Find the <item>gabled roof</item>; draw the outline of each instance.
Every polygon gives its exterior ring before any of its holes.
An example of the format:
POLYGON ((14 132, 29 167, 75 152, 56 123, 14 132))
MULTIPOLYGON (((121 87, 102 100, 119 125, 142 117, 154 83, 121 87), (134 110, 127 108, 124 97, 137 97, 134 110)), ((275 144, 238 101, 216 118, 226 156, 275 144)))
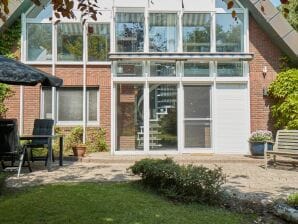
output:
MULTIPOLYGON (((267 32, 272 39, 275 44, 293 61, 298 64, 298 33, 291 26, 279 11, 273 5, 270 1, 256 0, 239 0, 246 9, 247 7, 251 14, 263 30, 267 32), (263 6, 264 4, 265 12, 261 12, 261 2, 263 6)), ((12 0, 9 7, 11 12, 8 18, 7 23, 8 26, 12 24, 22 13, 27 11, 32 4, 31 0, 12 0)), ((0 30, 3 25, 0 20, 0 30)))
POLYGON ((294 62, 298 65, 298 33, 288 22, 283 16, 281 12, 276 8, 272 5, 271 1, 255 0, 240 0, 244 7, 247 8, 262 29, 266 31, 272 39, 272 41, 294 62), (261 10, 261 2, 264 7, 265 11, 263 13, 261 10))
MULTIPOLYGON (((15 20, 19 18, 22 13, 27 11, 30 7, 32 4, 31 0, 12 0, 7 2, 9 2, 8 8, 9 7, 10 12, 8 16, 7 20, 5 24, 8 26, 9 26, 14 23, 15 20)), ((2 29, 4 24, 2 20, 0 20, 0 30, 2 29)))

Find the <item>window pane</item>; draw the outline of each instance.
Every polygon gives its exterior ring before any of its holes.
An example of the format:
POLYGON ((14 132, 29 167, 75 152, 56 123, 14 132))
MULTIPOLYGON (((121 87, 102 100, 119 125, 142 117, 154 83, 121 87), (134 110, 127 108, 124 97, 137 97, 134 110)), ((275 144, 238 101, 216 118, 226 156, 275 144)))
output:
POLYGON ((52 117, 52 93, 51 89, 43 89, 43 97, 44 95, 43 102, 43 113, 42 117, 45 119, 51 119, 52 117))
POLYGON ((116 71, 116 76, 143 76, 143 63, 141 62, 117 62, 116 71))
POLYGON ((234 63, 218 63, 217 66, 217 76, 226 77, 231 77, 236 76, 238 77, 243 76, 243 64, 240 62, 236 62, 234 63))
POLYGON ((144 133, 143 110, 143 103, 144 99, 143 96, 143 85, 119 84, 117 86, 117 151, 122 151, 143 150, 144 144, 144 133))
POLYGON ((150 130, 149 142, 150 150, 177 150, 177 85, 172 85, 163 84, 161 85, 150 85, 150 122, 149 126, 150 130))
POLYGON ((183 17, 183 48, 184 52, 209 52, 210 50, 210 14, 184 14, 183 17))
POLYGON ((88 27, 88 60, 91 61, 108 61, 108 54, 110 51, 110 28, 109 24, 89 24, 88 27))
POLYGON ((66 89, 67 88, 63 89, 60 89, 58 93, 59 98, 58 99, 59 104, 58 105, 58 120, 61 121, 82 121, 83 119, 83 92, 82 88, 78 89, 70 89, 72 88, 66 89))
POLYGON ((48 61, 52 60, 52 24, 27 24, 27 60, 30 61, 48 61))
POLYGON ((210 86, 184 86, 184 104, 185 118, 210 118, 210 86))
POLYGON ((184 76, 187 77, 208 77, 210 75, 209 70, 209 63, 186 63, 185 61, 184 66, 184 76))
POLYGON ((82 61, 83 51, 83 38, 82 25, 78 23, 69 23, 65 24, 61 23, 59 24, 58 25, 57 44, 57 48, 58 60, 61 61, 82 61))
POLYGON ((244 18, 243 14, 239 13, 237 13, 237 21, 232 17, 230 13, 226 13, 228 14, 216 14, 216 48, 217 52, 243 52, 244 48, 243 45, 244 33, 243 22, 244 18))
POLYGON ((157 62, 151 61, 150 64, 150 76, 176 76, 176 63, 174 62, 157 62))
POLYGON ((149 19, 149 44, 150 52, 176 52, 177 50, 177 37, 178 33, 177 22, 177 14, 173 13, 151 13, 149 19))
POLYGON ((96 89, 88 90, 87 89, 88 99, 88 121, 97 121, 97 112, 98 100, 97 96, 98 90, 96 89))
POLYGON ((209 121, 202 121, 196 120, 188 121, 189 120, 185 121, 185 147, 191 148, 189 147, 206 148, 211 148, 211 122, 209 121))
POLYGON ((116 51, 119 52, 143 52, 144 48, 144 13, 135 13, 117 12, 116 15, 116 51))

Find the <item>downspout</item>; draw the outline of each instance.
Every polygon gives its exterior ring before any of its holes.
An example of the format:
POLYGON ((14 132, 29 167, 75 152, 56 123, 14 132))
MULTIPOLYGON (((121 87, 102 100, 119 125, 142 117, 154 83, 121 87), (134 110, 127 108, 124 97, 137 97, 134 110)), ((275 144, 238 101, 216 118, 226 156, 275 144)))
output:
MULTIPOLYGON (((21 42, 23 47, 21 51, 21 62, 25 62, 26 43, 26 36, 25 38, 26 30, 26 18, 24 13, 22 13, 21 18, 22 29, 21 34, 21 42)), ((24 86, 20 86, 20 106, 19 123, 20 128, 19 130, 19 134, 22 135, 24 131, 24 86)))
POLYGON ((87 134, 86 135, 87 119, 87 99, 86 84, 87 80, 86 79, 86 72, 87 54, 87 39, 86 24, 84 24, 83 27, 83 141, 84 145, 86 142, 86 138, 87 134))

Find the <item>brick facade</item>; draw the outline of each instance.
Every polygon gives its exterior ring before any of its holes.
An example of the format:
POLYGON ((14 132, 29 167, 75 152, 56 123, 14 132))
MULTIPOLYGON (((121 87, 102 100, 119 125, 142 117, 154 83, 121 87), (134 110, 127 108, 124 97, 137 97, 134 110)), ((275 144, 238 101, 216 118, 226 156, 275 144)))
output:
MULTIPOLYGON (((257 24, 253 17, 250 16, 249 27, 249 31, 250 39, 249 43, 250 52, 254 53, 254 58, 250 63, 250 102, 251 124, 251 131, 262 129, 272 129, 272 122, 269 113, 269 102, 268 97, 263 96, 263 89, 268 87, 275 78, 279 68, 279 59, 282 55, 280 51, 271 40, 268 34, 263 31, 257 24), (263 77, 263 68, 267 66, 267 75, 263 77)), ((87 86, 100 87, 100 126, 106 129, 107 143, 111 146, 111 141, 110 137, 111 131, 111 70, 110 65, 88 65, 86 70, 87 78, 87 86)), ((32 132, 33 123, 35 119, 40 117, 40 97, 41 90, 39 85, 34 87, 24 87, 24 133, 29 134, 32 132)), ((56 65, 56 75, 64 80, 64 86, 83 86, 83 65, 56 65)), ((19 121, 20 107, 20 87, 16 86, 13 89, 15 93, 7 102, 8 107, 7 118, 17 118, 19 121)), ((134 100, 133 94, 128 94, 122 93, 121 102, 134 100)), ((37 65, 36 67, 50 74, 53 72, 51 66, 43 66, 37 65)), ((134 140, 123 137, 121 143, 128 142, 127 148, 131 148, 131 145, 135 144, 134 140)))
MULTIPOLYGON (((100 123, 100 127, 105 128, 107 133, 106 132, 107 142, 110 147, 110 137, 111 129, 110 131, 111 115, 111 71, 109 65, 95 65, 93 66, 87 66, 86 70, 87 78, 87 86, 94 87, 99 87, 100 91, 99 104, 100 112, 99 110, 100 123)), ((40 117, 40 111, 41 93, 41 89, 40 85, 32 87, 24 87, 24 134, 28 134, 32 133, 32 131, 34 120, 40 117)), ((62 65, 58 65, 56 68, 56 75, 64 80, 64 86, 77 86, 83 86, 83 69, 82 65, 78 66, 62 65)), ((15 94, 7 100, 7 104, 9 109, 6 115, 7 118, 17 118, 19 121, 20 113, 20 87, 14 85, 13 89, 15 94)), ((50 74, 52 73, 52 67, 45 65, 41 66, 33 66, 44 71, 50 74)))
POLYGON ((263 96, 263 88, 267 89, 270 84, 275 78, 279 70, 279 59, 282 55, 281 52, 271 40, 270 36, 261 29, 256 22, 254 18, 250 15, 249 22, 249 26, 250 44, 249 51, 254 54, 254 59, 250 63, 250 102, 251 124, 251 132, 262 129, 263 130, 273 130, 273 124, 269 109, 270 105, 270 101, 268 96, 263 96), (265 77, 263 75, 263 69, 266 65, 267 69, 267 73, 265 77))

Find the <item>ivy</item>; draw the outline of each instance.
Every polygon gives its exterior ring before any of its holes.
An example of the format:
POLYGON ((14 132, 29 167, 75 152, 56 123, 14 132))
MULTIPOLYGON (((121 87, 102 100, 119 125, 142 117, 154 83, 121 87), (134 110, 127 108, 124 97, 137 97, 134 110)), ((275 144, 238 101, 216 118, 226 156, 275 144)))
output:
POLYGON ((3 55, 10 58, 16 58, 16 57, 12 52, 13 48, 15 48, 15 46, 18 50, 20 48, 21 30, 21 24, 20 20, 17 20, 12 26, 6 29, 2 32, 0 34, 0 55, 3 55))
POLYGON ((298 69, 292 69, 279 73, 276 80, 270 85, 269 90, 269 95, 273 100, 273 104, 270 109, 271 109, 272 115, 275 120, 275 127, 279 129, 283 128, 292 129, 298 129, 298 69))
MULTIPOLYGON (((16 56, 13 52, 14 47, 15 48, 19 49, 20 48, 21 28, 21 24, 20 20, 18 20, 8 29, 7 29, 0 33, 0 55, 4 55, 5 57, 12 58, 16 58, 16 56)), ((5 113, 6 113, 8 109, 5 104, 5 100, 14 94, 10 86, 5 84, 0 83, 0 117, 5 117, 5 113)))

